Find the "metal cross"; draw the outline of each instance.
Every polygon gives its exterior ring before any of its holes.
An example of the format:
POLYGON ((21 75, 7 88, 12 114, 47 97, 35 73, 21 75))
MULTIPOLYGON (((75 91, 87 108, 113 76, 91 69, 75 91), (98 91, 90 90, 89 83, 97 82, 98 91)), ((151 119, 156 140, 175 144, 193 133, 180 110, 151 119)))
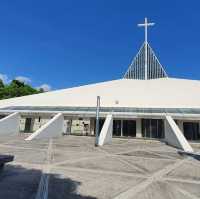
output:
POLYGON ((152 26, 156 24, 154 23, 148 23, 147 18, 145 18, 145 22, 142 24, 138 24, 139 27, 144 27, 145 29, 145 43, 147 43, 147 30, 148 26, 152 26))
POLYGON ((139 27, 144 27, 145 29, 145 80, 149 79, 148 78, 147 73, 147 60, 148 62, 147 57, 147 30, 148 26, 152 26, 156 23, 148 23, 146 16, 145 18, 145 22, 142 24, 138 24, 139 27))

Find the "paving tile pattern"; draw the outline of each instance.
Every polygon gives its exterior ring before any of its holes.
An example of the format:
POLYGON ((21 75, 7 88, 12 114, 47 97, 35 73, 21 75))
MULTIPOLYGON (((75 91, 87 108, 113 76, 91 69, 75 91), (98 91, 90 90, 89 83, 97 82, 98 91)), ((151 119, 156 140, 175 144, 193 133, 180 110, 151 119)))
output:
MULTIPOLYGON (((46 139, 30 141, 24 141, 24 136, 2 136, 0 139, 0 154, 13 154, 15 158, 14 162, 7 165, 0 174, 0 198, 4 198, 9 199, 13 198, 18 199, 36 198, 41 182, 41 176, 48 175, 48 181, 46 181, 48 188, 48 198, 51 199, 111 199, 133 199, 183 199, 200 198, 200 161, 179 155, 176 149, 158 141, 152 140, 114 138, 112 144, 99 147, 94 147, 94 137, 76 136, 66 136, 51 139, 51 151, 49 151, 49 146, 50 140, 46 139)), ((196 152, 200 148, 200 144, 195 143, 194 147, 196 152)))

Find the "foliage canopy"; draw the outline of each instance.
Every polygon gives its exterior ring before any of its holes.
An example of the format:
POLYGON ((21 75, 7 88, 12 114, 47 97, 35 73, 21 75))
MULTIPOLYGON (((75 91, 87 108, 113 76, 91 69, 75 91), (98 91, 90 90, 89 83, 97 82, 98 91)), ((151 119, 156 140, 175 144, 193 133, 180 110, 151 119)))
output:
POLYGON ((37 94, 45 91, 41 90, 43 89, 38 90, 25 83, 18 80, 12 80, 10 84, 6 84, 6 86, 0 78, 0 99, 6 99, 10 98, 24 96, 26 95, 37 94))

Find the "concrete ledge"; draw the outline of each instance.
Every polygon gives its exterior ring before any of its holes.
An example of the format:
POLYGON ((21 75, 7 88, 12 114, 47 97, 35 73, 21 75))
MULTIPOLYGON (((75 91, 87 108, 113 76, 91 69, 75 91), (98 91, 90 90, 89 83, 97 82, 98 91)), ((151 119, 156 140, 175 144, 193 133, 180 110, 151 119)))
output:
POLYGON ((103 126, 99 136, 98 145, 100 146, 104 146, 102 145, 110 143, 112 142, 112 138, 113 122, 113 118, 111 114, 107 115, 107 116, 103 126))
POLYGON ((54 137, 61 136, 63 132, 64 118, 62 113, 58 113, 48 122, 27 138, 24 140, 29 141, 35 139, 45 138, 49 138, 54 137))
POLYGON ((179 128, 171 116, 166 116, 165 121, 165 142, 166 140, 168 144, 181 149, 185 151, 186 152, 193 152, 193 150, 189 143, 188 142, 179 128))
POLYGON ((19 127, 20 119, 20 115, 17 111, 16 113, 11 114, 5 117, 0 120, 0 135, 4 135, 15 134, 19 133, 19 127))

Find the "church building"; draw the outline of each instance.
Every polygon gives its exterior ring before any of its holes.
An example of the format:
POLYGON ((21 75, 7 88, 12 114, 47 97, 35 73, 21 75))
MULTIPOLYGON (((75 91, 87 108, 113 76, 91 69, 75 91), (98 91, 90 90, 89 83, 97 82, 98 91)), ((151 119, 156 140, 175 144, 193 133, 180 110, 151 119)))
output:
POLYGON ((99 146, 112 142, 112 137, 121 137, 145 139, 157 139, 165 142, 168 144, 186 151, 192 152, 190 141, 200 141, 200 81, 174 78, 170 78, 156 56, 147 39, 147 28, 155 23, 149 23, 146 18, 144 24, 138 24, 145 28, 145 40, 134 59, 121 79, 114 80, 59 90, 43 93, 3 100, 0 101, 0 134, 13 134, 26 133, 28 141, 35 139, 49 138, 57 136, 61 136, 70 134, 75 135, 94 136, 98 127, 99 132, 97 136, 99 146))

